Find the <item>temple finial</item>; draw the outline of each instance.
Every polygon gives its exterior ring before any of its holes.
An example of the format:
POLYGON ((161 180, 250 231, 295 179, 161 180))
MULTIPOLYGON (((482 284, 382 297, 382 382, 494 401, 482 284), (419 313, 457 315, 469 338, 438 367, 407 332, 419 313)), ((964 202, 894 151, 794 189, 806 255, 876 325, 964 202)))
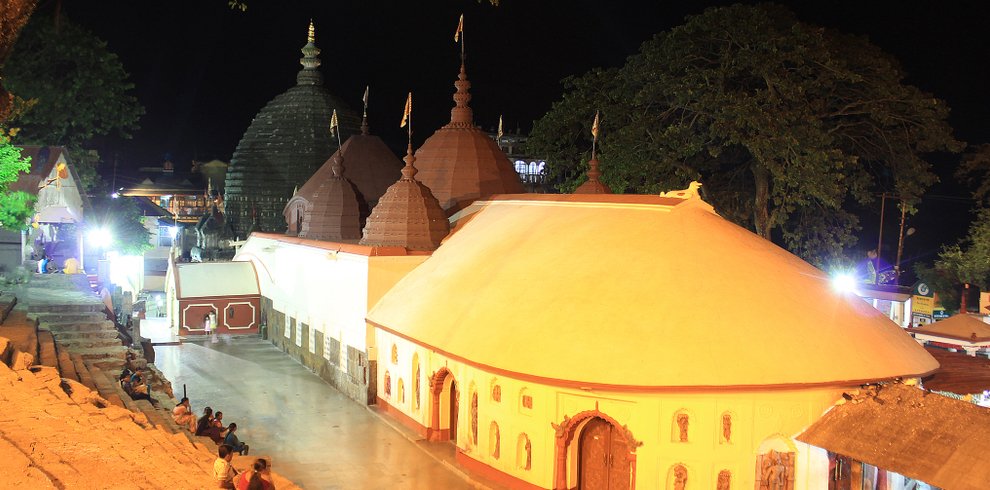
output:
POLYGON ((333 178, 338 179, 343 176, 344 169, 342 161, 342 157, 338 151, 334 157, 331 163, 331 171, 333 175, 333 178))
POLYGON ((402 176, 402 180, 415 180, 414 177, 418 171, 414 166, 415 158, 411 141, 410 141, 407 148, 407 154, 404 158, 405 166, 401 169, 402 176))
POLYGON ((456 125, 467 126, 473 125, 473 111, 469 105, 471 98, 469 91, 471 84, 467 77, 465 65, 462 59, 458 80, 454 83, 456 90, 453 99, 455 103, 455 107, 451 111, 451 123, 456 125))
POLYGON ((322 64, 318 57, 321 51, 315 44, 315 28, 312 20, 310 20, 307 38, 307 43, 301 50, 304 56, 300 60, 300 64, 304 67, 297 76, 297 83, 301 84, 322 85, 322 76, 317 69, 322 64))

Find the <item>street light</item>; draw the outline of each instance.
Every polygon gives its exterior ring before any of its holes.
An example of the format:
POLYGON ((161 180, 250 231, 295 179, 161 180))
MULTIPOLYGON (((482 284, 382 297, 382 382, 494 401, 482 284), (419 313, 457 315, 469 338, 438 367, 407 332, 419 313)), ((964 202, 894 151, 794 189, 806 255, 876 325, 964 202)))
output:
POLYGON ((857 280, 851 273, 845 272, 834 274, 831 280, 833 289, 843 293, 851 293, 857 290, 857 280))
POLYGON ((90 230, 87 237, 90 243, 94 246, 101 249, 109 247, 112 241, 112 236, 109 230, 105 228, 95 228, 97 229, 90 230))

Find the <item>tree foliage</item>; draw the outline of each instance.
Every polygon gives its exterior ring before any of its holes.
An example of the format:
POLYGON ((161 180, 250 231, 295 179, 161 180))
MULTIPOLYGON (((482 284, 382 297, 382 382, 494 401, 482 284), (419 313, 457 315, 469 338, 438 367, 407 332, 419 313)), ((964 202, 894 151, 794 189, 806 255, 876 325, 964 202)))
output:
POLYGON ((108 248, 119 252, 125 255, 140 255, 154 247, 151 241, 153 236, 144 225, 145 220, 135 202, 128 198, 114 198, 100 197, 92 200, 94 217, 86 219, 89 226, 102 226, 108 230, 112 238, 112 243, 108 248))
POLYGON ((137 128, 138 119, 145 111, 132 94, 133 84, 127 81, 128 76, 117 56, 108 51, 106 43, 82 27, 73 23, 63 15, 57 31, 51 18, 36 15, 29 23, 22 33, 5 67, 8 87, 22 97, 38 99, 38 104, 20 119, 21 136, 27 143, 71 147, 85 144, 97 136, 113 134, 126 138, 137 128))
POLYGON ((16 99, 14 95, 8 92, 3 84, 4 78, 4 66, 22 29, 34 11, 37 5, 37 0, 4 0, 3 7, 0 11, 0 124, 4 124, 9 116, 16 99))
POLYGON ((35 197, 25 192, 9 190, 9 185, 17 180, 20 173, 30 171, 30 158, 21 158, 21 149, 12 145, 6 133, 0 129, 0 228, 12 230, 20 230, 26 227, 28 220, 32 215, 35 197))
POLYGON ((961 149, 946 121, 949 110, 943 102, 903 82, 903 75, 896 61, 864 38, 834 32, 800 22, 784 7, 765 4, 711 8, 649 41, 620 68, 600 69, 565 80, 565 95, 534 127, 528 149, 547 157, 549 176, 565 192, 582 182, 590 136, 591 114, 601 109, 600 158, 605 181, 616 192, 654 193, 660 190, 683 187, 691 180, 701 180, 705 196, 722 215, 784 245, 819 266, 839 257, 854 241, 859 222, 854 205, 870 203, 879 190, 892 192, 912 204, 936 179, 923 155, 930 152, 961 149))
POLYGON ((85 188, 91 191, 99 182, 95 172, 100 158, 89 148, 94 138, 107 135, 129 138, 144 110, 132 93, 133 85, 117 56, 108 51, 106 43, 85 29, 73 23, 63 15, 57 28, 50 17, 35 16, 23 31, 5 67, 8 88, 19 96, 36 100, 36 105, 19 117, 20 139, 23 143, 50 146, 66 146, 75 158, 74 164, 85 188))
POLYGON ((949 309, 957 309, 960 302, 960 292, 964 284, 972 284, 984 291, 990 289, 990 208, 985 207, 978 209, 967 235, 960 243, 943 247, 932 267, 921 265, 916 268, 916 272, 923 281, 928 282, 939 294, 942 305, 949 309))

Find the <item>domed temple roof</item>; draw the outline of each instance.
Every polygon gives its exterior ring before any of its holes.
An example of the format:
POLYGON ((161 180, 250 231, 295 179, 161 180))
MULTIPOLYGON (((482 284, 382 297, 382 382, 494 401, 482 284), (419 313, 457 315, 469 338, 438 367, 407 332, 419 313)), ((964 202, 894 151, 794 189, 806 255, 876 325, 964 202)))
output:
POLYGON ((400 177, 403 163, 387 146, 380 138, 369 133, 366 121, 363 121, 360 133, 349 137, 337 151, 313 175, 299 190, 298 194, 305 197, 310 195, 321 182, 332 175, 332 162, 339 156, 343 157, 346 168, 346 178, 354 184, 361 208, 361 217, 363 222, 389 186, 396 182, 400 177))
POLYGON ((407 152, 401 178, 386 190, 368 219, 360 244, 372 246, 401 246, 410 250, 425 251, 435 250, 449 231, 449 224, 442 208, 428 187, 416 180, 417 169, 414 165, 415 160, 410 142, 407 152))
POLYGON ((476 209, 429 259, 398 282, 367 315, 372 324, 453 358, 491 372, 552 385, 624 390, 707 389, 840 385, 927 374, 939 364, 895 324, 858 297, 834 291, 826 274, 768 241, 720 217, 692 189, 655 196, 625 195, 513 195, 475 204, 476 209))
POLYGON ((333 109, 337 110, 341 133, 344 137, 357 133, 360 118, 339 99, 329 94, 323 86, 322 76, 318 70, 320 49, 315 46, 315 37, 311 25, 307 44, 303 48, 302 69, 297 76, 297 84, 268 103, 256 116, 238 144, 233 156, 226 176, 225 197, 227 215, 236 233, 243 238, 252 227, 267 231, 285 231, 285 223, 282 212, 294 189, 308 180, 319 165, 327 160, 337 147, 336 141, 331 137, 328 127, 333 109))
POLYGON ((285 208, 284 215, 290 233, 294 233, 301 238, 332 241, 344 241, 361 239, 360 203, 353 184, 345 173, 340 152, 335 152, 328 163, 323 167, 290 199, 285 208), (328 172, 322 173, 325 168, 328 172))
POLYGON ((469 91, 470 85, 462 62, 454 96, 455 106, 451 111, 451 121, 431 135, 416 152, 420 181, 429 187, 447 213, 451 214, 465 207, 475 200, 502 193, 520 193, 524 190, 514 167, 495 142, 473 123, 473 113, 468 103, 471 98, 469 91))

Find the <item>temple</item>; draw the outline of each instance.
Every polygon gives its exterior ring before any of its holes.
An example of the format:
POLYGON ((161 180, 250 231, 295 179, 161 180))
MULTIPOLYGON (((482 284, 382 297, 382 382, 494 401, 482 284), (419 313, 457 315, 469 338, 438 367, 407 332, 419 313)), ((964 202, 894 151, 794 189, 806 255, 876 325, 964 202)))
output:
POLYGON ((311 22, 306 45, 302 49, 303 57, 300 61, 303 67, 297 75, 297 84, 268 103, 256 116, 236 147, 226 176, 225 199, 226 217, 236 236, 243 239, 252 231, 284 232, 286 228, 283 211, 295 188, 304 184, 321 164, 327 161, 338 145, 327 129, 333 110, 337 110, 342 137, 358 133, 360 118, 339 99, 329 94, 323 85, 323 76, 317 69, 320 65, 320 49, 316 47, 313 27, 311 22))

